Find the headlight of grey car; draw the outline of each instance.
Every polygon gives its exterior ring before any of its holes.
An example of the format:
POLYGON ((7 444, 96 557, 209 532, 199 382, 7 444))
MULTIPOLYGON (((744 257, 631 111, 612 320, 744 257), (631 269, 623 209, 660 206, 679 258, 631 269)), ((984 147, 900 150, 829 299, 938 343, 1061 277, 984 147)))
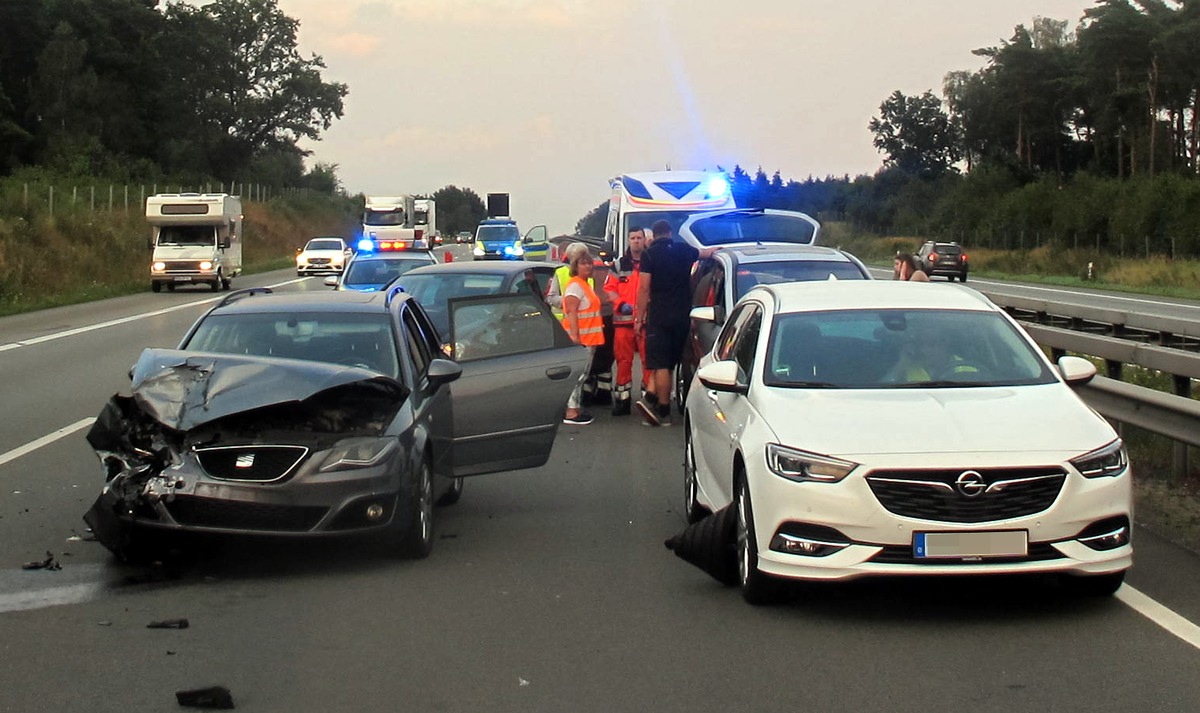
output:
POLYGON ((395 438, 352 438, 340 441, 332 448, 319 469, 322 472, 326 472, 368 467, 376 465, 386 459, 396 446, 395 438))
POLYGON ((768 465, 775 474, 793 481, 835 483, 843 479, 856 468, 859 464, 790 448, 777 444, 767 444, 766 453, 768 465))
POLYGON ((1122 440, 1118 439, 1103 447, 1095 450, 1071 460, 1071 464, 1084 476, 1088 478, 1095 478, 1117 476, 1126 470, 1128 463, 1127 457, 1122 440))

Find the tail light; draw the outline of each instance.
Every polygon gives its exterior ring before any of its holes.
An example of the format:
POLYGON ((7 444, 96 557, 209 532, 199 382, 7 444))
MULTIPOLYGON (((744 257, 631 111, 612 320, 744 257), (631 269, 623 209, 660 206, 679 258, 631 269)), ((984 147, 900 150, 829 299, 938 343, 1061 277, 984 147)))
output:
POLYGON ((929 260, 934 263, 938 262, 939 258, 939 255, 935 252, 934 252, 929 255, 929 260))
POLYGON ((968 256, 965 252, 961 254, 961 262, 966 263, 968 259, 968 256))

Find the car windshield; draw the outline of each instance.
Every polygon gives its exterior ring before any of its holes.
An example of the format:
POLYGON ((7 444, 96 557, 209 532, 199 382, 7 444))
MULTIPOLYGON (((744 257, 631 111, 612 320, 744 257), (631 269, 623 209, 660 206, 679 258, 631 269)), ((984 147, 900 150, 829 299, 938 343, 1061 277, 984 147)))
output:
POLYGON ((287 314, 263 313, 216 314, 203 320, 184 348, 190 350, 240 355, 268 356, 362 367, 398 378, 398 365, 395 344, 387 316, 383 314, 369 314, 320 312, 287 314))
POLYGON ((860 310, 789 313, 778 316, 772 326, 763 379, 768 385, 782 387, 881 389, 1004 386, 1052 383, 1055 379, 1045 362, 1006 319, 992 312, 945 310, 860 310))
POLYGON ((479 226, 477 239, 485 242, 500 241, 514 242, 520 239, 519 229, 514 225, 492 225, 490 226, 479 226))
POLYGON ((363 224, 375 226, 404 226, 406 215, 403 210, 382 211, 366 210, 363 215, 363 224))
POLYGON ((315 239, 309 241, 305 249, 311 251, 340 251, 344 249, 341 241, 336 239, 315 239))
POLYGON ((840 261, 825 261, 779 260, 781 261, 745 263, 738 265, 735 282, 736 298, 740 299, 753 287, 759 284, 773 284, 800 281, 819 281, 834 278, 838 280, 855 280, 867 278, 855 263, 840 261))
POLYGON ((382 259, 358 260, 351 263, 342 282, 343 286, 358 289, 379 287, 412 269, 432 264, 428 259, 382 259))
POLYGON ((394 284, 416 299, 434 323, 442 336, 449 335, 448 301, 454 298, 501 293, 505 278, 505 274, 479 273, 453 273, 449 272, 416 274, 410 272, 399 277, 394 284))
POLYGON ((700 243, 706 246, 713 246, 726 244, 763 242, 778 243, 811 244, 815 242, 816 227, 807 220, 797 216, 749 211, 743 212, 723 213, 706 218, 697 219, 691 226, 691 231, 700 243))
POLYGON ((202 246, 213 246, 216 242, 216 228, 212 226, 181 225, 183 226, 164 226, 160 228, 157 245, 202 246))

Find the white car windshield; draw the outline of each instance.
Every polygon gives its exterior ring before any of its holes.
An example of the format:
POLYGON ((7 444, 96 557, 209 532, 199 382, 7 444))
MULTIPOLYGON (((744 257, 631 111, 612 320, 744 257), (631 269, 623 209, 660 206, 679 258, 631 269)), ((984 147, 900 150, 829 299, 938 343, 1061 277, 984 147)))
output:
POLYGON ((997 386, 1040 384, 1056 381, 1048 366, 1012 325, 996 313, 968 311, 896 310, 851 310, 780 314, 772 325, 763 381, 777 387, 881 389, 997 386))
POLYGON ((305 249, 309 251, 340 251, 344 249, 341 241, 330 239, 315 239, 309 241, 305 249))

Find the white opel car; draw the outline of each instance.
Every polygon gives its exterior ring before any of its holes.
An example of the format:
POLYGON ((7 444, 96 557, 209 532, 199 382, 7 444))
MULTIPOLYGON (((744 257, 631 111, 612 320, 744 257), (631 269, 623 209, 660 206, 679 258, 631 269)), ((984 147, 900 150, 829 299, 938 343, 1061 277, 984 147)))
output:
POLYGON ((744 597, 753 604, 772 601, 780 579, 839 580, 878 575, 1058 573, 1070 590, 1101 596, 1115 592, 1131 564, 1132 477, 1123 445, 1114 429, 1071 390, 1096 375, 1091 362, 1067 355, 1053 366, 1018 324, 983 296, 963 286, 885 281, 842 281, 756 286, 735 306, 710 353, 701 361, 686 402, 685 504, 690 521, 735 503, 737 514, 739 580, 744 597))

